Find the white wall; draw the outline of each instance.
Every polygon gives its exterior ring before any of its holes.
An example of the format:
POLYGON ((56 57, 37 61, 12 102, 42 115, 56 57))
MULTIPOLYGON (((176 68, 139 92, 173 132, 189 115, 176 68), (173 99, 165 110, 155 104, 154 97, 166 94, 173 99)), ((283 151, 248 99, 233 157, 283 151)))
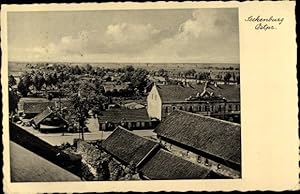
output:
POLYGON ((155 84, 154 84, 152 88, 147 97, 147 108, 148 114, 150 118, 156 118, 160 120, 161 120, 162 102, 161 98, 160 97, 159 93, 155 84))

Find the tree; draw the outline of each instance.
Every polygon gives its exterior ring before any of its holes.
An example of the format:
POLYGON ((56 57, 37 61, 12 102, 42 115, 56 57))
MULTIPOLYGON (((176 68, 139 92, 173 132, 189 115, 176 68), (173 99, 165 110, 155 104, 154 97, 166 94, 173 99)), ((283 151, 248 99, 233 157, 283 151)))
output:
POLYGON ((15 85, 16 85, 16 80, 13 75, 10 75, 9 78, 9 82, 8 80, 9 84, 9 87, 11 87, 15 85))
POLYGON ((227 72, 225 76, 224 75, 224 80, 227 84, 229 82, 232 76, 231 73, 227 72))
POLYGON ((89 64, 87 64, 86 67, 87 73, 92 74, 92 70, 93 70, 92 66, 89 64))
POLYGON ((35 74, 37 75, 34 75, 32 79, 33 85, 36 89, 37 90, 41 90, 41 89, 45 82, 45 80, 43 76, 39 74, 35 74))
POLYGON ((18 108, 19 97, 18 96, 15 90, 13 90, 10 86, 9 91, 9 113, 12 115, 16 113, 18 108))
POLYGON ((17 87, 19 92, 20 92, 23 97, 27 97, 28 93, 30 90, 29 91, 29 86, 25 84, 23 80, 21 79, 17 87))
POLYGON ((129 72, 133 72, 135 70, 133 66, 131 65, 130 65, 126 67, 125 70, 125 71, 129 72))

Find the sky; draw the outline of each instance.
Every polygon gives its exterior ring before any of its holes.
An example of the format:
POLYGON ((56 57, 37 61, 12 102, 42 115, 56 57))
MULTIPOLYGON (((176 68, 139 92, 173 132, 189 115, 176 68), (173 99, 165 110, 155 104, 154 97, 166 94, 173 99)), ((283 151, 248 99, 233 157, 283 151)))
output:
POLYGON ((108 10, 86 11, 64 11, 30 12, 12 12, 8 13, 8 55, 9 61, 32 62, 36 61, 59 62, 104 62, 171 63, 239 63, 239 40, 238 9, 232 8, 217 9, 171 9, 149 10, 108 10))

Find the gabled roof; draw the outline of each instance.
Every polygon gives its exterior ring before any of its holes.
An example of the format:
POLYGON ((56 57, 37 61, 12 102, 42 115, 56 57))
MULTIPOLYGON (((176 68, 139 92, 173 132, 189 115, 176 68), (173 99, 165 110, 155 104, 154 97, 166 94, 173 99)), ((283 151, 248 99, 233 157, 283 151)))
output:
POLYGON ((62 117, 59 113, 55 112, 49 107, 47 107, 44 111, 37 115, 33 118, 33 123, 34 121, 35 125, 38 125, 40 123, 46 118, 52 114, 55 113, 56 115, 57 116, 65 122, 67 123, 68 122, 64 119, 62 117))
POLYGON ((209 169, 193 163, 174 155, 169 152, 162 149, 161 149, 142 166, 140 170, 144 176, 145 176, 150 179, 155 179, 159 180, 168 179, 202 179, 206 178, 210 171, 209 169))
POLYGON ((53 101, 42 101, 38 102, 34 101, 25 101, 23 107, 25 115, 27 113, 40 113, 46 109, 46 108, 51 106, 54 107, 55 107, 55 102, 53 101))
POLYGON ((147 111, 144 107, 143 109, 109 109, 105 111, 102 112, 102 116, 100 116, 99 121, 101 123, 107 122, 118 123, 123 121, 126 122, 145 121, 150 121, 147 111))
MULTIPOLYGON (((185 101, 191 96, 194 97, 198 94, 197 93, 201 94, 203 92, 204 84, 204 83, 200 84, 178 85, 156 85, 157 88, 163 102, 185 101)), ((209 85, 206 90, 210 93, 213 92, 215 97, 216 96, 220 96, 224 97, 229 101, 239 101, 240 99, 240 87, 237 85, 220 85, 216 87, 210 84, 209 85)))
POLYGON ((120 126, 119 125, 107 139, 103 141, 102 146, 106 151, 124 163, 136 166, 142 161, 144 157, 148 155, 154 148, 158 146, 158 144, 152 141, 136 135, 124 128, 120 126))
POLYGON ((12 182, 45 182, 68 181, 81 181, 80 177, 77 176, 66 170, 34 153, 14 142, 10 141, 10 156, 11 178, 12 182), (26 162, 23 161, 26 157, 26 162))
POLYGON ((221 120, 197 114, 176 110, 169 115, 155 130, 158 135, 187 146, 210 155, 235 164, 240 165, 241 161, 241 132, 240 125, 226 121, 221 120))

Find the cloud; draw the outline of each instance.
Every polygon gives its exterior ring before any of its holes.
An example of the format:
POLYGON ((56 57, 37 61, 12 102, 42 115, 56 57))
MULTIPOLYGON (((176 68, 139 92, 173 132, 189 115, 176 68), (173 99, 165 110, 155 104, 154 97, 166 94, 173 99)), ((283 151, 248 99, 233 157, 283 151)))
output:
POLYGON ((62 36, 58 41, 50 43, 46 45, 25 50, 27 53, 35 58, 43 58, 61 60, 104 61, 110 60, 115 61, 122 60, 126 61, 153 62, 224 62, 239 62, 239 43, 238 20, 238 9, 200 9, 192 12, 191 18, 181 24, 171 31, 167 29, 159 29, 151 24, 137 24, 122 22, 105 26, 100 29, 88 29, 69 35, 62 36))
POLYGON ((67 54, 74 54, 83 55, 92 54, 113 53, 117 53, 125 55, 127 54, 136 53, 143 51, 147 47, 155 43, 155 40, 158 40, 159 35, 160 31, 152 26, 151 24, 138 24, 119 23, 121 24, 108 25, 103 35, 98 30, 88 31, 80 31, 77 35, 73 36, 66 36, 62 37, 58 43, 56 44, 55 49, 50 49, 56 53, 67 54))
POLYGON ((202 9, 193 12, 192 18, 181 24, 176 34, 169 38, 164 39, 157 45, 147 51, 148 56, 150 55, 154 56, 159 55, 166 59, 171 57, 173 58, 190 60, 191 59, 206 62, 212 61, 215 62, 239 62, 239 45, 238 22, 237 10, 233 9, 223 9, 219 10, 215 9, 202 9))

